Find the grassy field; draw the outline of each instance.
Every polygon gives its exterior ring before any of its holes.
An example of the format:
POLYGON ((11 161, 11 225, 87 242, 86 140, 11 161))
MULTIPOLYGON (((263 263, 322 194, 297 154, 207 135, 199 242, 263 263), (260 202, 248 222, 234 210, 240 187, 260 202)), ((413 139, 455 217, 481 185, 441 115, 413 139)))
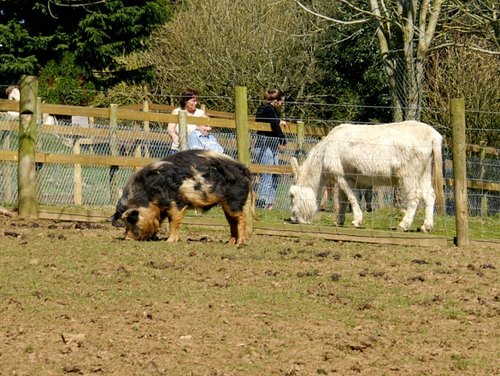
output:
MULTIPOLYGON (((395 231, 403 217, 402 210, 392 207, 388 207, 368 212, 363 212, 363 223, 362 228, 366 229, 386 231, 395 231)), ((468 226, 469 238, 473 240, 500 241, 500 215, 483 217, 477 216, 469 216, 468 221, 468 226)), ((451 239, 456 235, 456 220, 455 216, 434 214, 435 227, 430 234, 451 239)), ((262 222, 273 223, 278 223, 290 218, 290 210, 276 210, 266 211, 260 210, 259 217, 262 222)), ((327 211, 318 213, 315 219, 314 224, 333 228, 336 214, 330 209, 327 211)), ((419 209, 416 214, 415 218, 409 231, 414 233, 418 231, 424 220, 424 213, 423 209, 419 209)), ((346 213, 345 229, 352 228, 351 223, 353 219, 352 213, 346 213)), ((215 213, 209 215, 223 215, 215 213)))
POLYGON ((466 249, 387 246, 326 241, 318 239, 253 236, 246 247, 238 248, 226 244, 227 229, 211 229, 183 226, 181 243, 165 243, 166 228, 156 242, 123 241, 121 230, 109 225, 11 219, 0 216, 0 375, 58 375, 73 374, 142 375, 491 375, 500 373, 498 332, 500 328, 499 249, 493 245, 466 249))

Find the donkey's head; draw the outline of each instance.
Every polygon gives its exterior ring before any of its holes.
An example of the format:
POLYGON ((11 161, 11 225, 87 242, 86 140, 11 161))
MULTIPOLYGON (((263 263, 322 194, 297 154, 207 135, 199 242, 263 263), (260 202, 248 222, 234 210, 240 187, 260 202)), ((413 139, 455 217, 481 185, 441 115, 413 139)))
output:
POLYGON ((291 162, 294 178, 294 184, 290 187, 289 194, 291 205, 291 222, 304 224, 311 223, 318 209, 317 200, 315 189, 311 186, 303 183, 299 178, 301 173, 301 168, 298 164, 298 161, 294 158, 292 158, 291 162))

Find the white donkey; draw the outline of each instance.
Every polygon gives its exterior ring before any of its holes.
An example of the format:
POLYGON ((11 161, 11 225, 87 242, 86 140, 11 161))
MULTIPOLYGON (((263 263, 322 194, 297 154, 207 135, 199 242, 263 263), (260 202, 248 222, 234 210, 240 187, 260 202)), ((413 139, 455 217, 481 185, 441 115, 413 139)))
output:
POLYGON ((310 151, 304 163, 299 167, 297 160, 292 159, 295 182, 290 188, 291 208, 291 221, 297 223, 310 223, 319 209, 320 198, 324 187, 337 183, 339 188, 339 208, 335 225, 344 225, 347 200, 351 204, 354 218, 352 225, 358 228, 362 223, 362 211, 353 189, 375 186, 397 186, 406 204, 405 216, 399 224, 401 230, 407 231, 412 224, 420 199, 423 199, 425 206, 425 221, 421 228, 423 232, 431 231, 434 224, 433 216, 436 194, 443 195, 442 156, 442 137, 432 126, 416 121, 401 122, 375 125, 342 124, 336 127, 310 151))

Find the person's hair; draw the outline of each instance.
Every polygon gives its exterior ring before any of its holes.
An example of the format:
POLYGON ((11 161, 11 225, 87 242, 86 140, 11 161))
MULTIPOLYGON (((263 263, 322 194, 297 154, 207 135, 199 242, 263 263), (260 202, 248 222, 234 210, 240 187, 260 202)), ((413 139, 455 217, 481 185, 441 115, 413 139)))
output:
POLYGON ((273 102, 275 100, 279 100, 285 96, 284 92, 281 90, 276 88, 274 89, 267 90, 264 92, 263 99, 263 103, 265 104, 269 104, 273 102))
POLYGON ((9 96, 10 96, 11 93, 16 89, 18 89, 18 87, 14 85, 10 85, 12 86, 7 87, 5 91, 6 95, 9 96))
POLYGON ((181 109, 185 109, 186 105, 187 102, 194 97, 199 97, 198 92, 195 90, 187 88, 181 94, 180 107, 181 109))

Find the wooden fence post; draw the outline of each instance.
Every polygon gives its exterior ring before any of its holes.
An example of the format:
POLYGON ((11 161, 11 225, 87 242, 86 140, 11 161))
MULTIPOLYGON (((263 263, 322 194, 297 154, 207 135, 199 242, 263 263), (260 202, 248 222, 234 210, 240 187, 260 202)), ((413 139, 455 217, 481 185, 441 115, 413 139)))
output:
MULTIPOLYGON (((486 172, 485 162, 486 156, 486 141, 482 140, 484 141, 480 141, 481 152, 480 153, 480 165, 481 167, 479 180, 483 182, 486 172)), ((481 207, 480 211, 481 217, 487 217, 488 213, 488 192, 487 190, 483 189, 481 193, 481 207)))
MULTIPOLYGON (((12 171, 11 167, 9 163, 5 163, 0 171, 3 175, 4 179, 4 199, 6 202, 10 202, 14 200, 13 190, 12 183, 12 171)), ((9 131, 4 137, 3 142, 3 149, 10 150, 11 146, 10 133, 9 131)))
POLYGON ((181 151, 189 149, 188 148, 187 138, 188 136, 187 113, 187 111, 185 110, 179 110, 178 116, 179 134, 179 147, 181 151))
MULTIPOLYGON (((74 164, 73 183, 73 199, 75 205, 81 205, 83 201, 82 188, 83 184, 82 179, 82 168, 80 164, 76 163, 74 164)), ((78 140, 74 143, 73 150, 74 155, 81 155, 81 149, 80 140, 78 140)))
POLYGON ((235 89, 235 117, 238 160, 246 166, 250 166, 250 148, 248 124, 248 114, 247 91, 247 87, 237 86, 235 89))
POLYGON ((450 105, 451 121, 452 130, 454 185, 455 206, 456 232, 455 244, 459 247, 463 247, 468 246, 469 242, 468 233, 468 211, 467 188, 466 161, 465 126, 465 109, 464 98, 451 99, 450 105))
MULTIPOLYGON (((109 143, 111 156, 115 157, 119 155, 119 150, 117 138, 117 129, 118 123, 117 110, 118 106, 115 104, 110 104, 110 117, 109 121, 110 137, 109 143)), ((120 195, 119 190, 117 179, 117 173, 120 167, 112 165, 110 168, 109 176, 110 188, 110 198, 111 204, 115 204, 118 200, 120 195)))
POLYGON ((297 151, 297 158, 299 161, 305 157, 306 153, 304 149, 305 139, 305 125, 303 121, 297 121, 297 138, 298 142, 297 151))
MULTIPOLYGON (((43 115, 41 110, 41 106, 42 102, 41 97, 37 97, 37 99, 36 114, 38 119, 42 119, 43 120, 43 115)), ((42 122, 43 125, 43 121, 42 122)))
MULTIPOLYGON (((235 116, 237 151, 238 160, 243 164, 248 167, 251 161, 250 154, 250 148, 248 122, 248 112, 247 91, 247 87, 237 86, 235 89, 235 116)), ((247 231, 250 236, 253 232, 253 227, 252 206, 254 203, 250 196, 249 197, 245 208, 245 212, 247 220, 247 231)))
POLYGON ((20 85, 20 109, 19 132, 18 171, 18 196, 19 216, 26 218, 38 219, 38 208, 35 161, 37 126, 37 109, 38 79, 34 76, 22 75, 20 85))
MULTIPOLYGON (((149 157, 150 155, 149 150, 148 141, 144 142, 143 148, 144 152, 143 151, 144 157, 150 158, 149 157)), ((149 133, 150 131, 150 125, 149 121, 145 120, 146 121, 143 121, 144 132, 149 133)), ((143 112, 149 112, 149 104, 148 100, 144 100, 143 103, 143 112)))

